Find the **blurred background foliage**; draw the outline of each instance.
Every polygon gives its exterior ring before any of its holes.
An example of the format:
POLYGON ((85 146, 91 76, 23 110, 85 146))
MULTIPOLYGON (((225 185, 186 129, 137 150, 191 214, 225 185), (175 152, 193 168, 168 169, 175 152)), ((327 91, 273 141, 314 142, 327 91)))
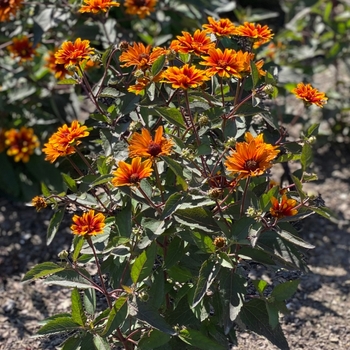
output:
MULTIPOLYGON (((101 52, 112 46, 118 47, 122 41, 137 42, 159 46, 166 45, 184 30, 193 31, 206 22, 208 16, 228 18, 237 23, 246 21, 267 24, 275 33, 274 40, 261 53, 261 57, 268 58, 266 64, 277 67, 279 71, 279 94, 271 109, 282 123, 297 124, 306 130, 312 123, 319 122, 323 142, 348 142, 350 131, 349 105, 348 92, 350 85, 349 37, 350 33, 350 3, 346 0, 277 0, 273 1, 221 0, 159 1, 154 12, 144 18, 127 14, 123 6, 111 8, 108 16, 79 13, 81 1, 47 0, 39 2, 26 2, 11 20, 0 23, 0 158, 2 166, 0 174, 0 193, 22 201, 28 201, 40 192, 40 183, 44 182, 59 191, 63 187, 59 168, 45 161, 40 149, 51 134, 61 125, 76 119, 85 120, 94 110, 80 86, 60 84, 60 80, 55 77, 48 64, 49 54, 67 40, 74 40, 79 37, 90 40, 92 47, 101 52), (41 144, 27 162, 17 161, 8 153, 4 133, 11 129, 19 130, 22 126, 33 129, 41 144), (290 102, 290 91, 300 81, 311 83, 329 96, 328 104, 322 109, 312 109, 312 120, 303 116, 305 111, 302 102, 290 102), (30 60, 21 60, 9 50, 13 38, 27 36, 32 44, 33 53, 30 60)), ((87 73, 91 82, 100 81, 103 71, 96 63, 87 73)))

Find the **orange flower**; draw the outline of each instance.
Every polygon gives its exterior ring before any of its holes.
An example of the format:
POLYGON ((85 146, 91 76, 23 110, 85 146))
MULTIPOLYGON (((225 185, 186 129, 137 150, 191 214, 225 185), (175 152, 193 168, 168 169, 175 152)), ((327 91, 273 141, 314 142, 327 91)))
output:
POLYGON ((83 213, 83 216, 74 215, 72 219, 74 223, 70 227, 73 233, 73 234, 82 236, 88 238, 93 235, 102 234, 105 226, 105 216, 101 213, 95 214, 94 210, 89 210, 89 212, 83 213))
POLYGON ((277 198, 273 197, 271 199, 272 206, 270 210, 271 215, 277 218, 280 218, 288 216, 292 216, 296 215, 298 211, 298 210, 294 208, 297 206, 297 201, 293 199, 288 199, 286 194, 283 194, 280 201, 277 198))
POLYGON ((79 12, 83 13, 87 12, 91 12, 95 14, 101 12, 106 12, 108 11, 110 7, 118 7, 121 5, 117 2, 105 0, 84 0, 85 5, 84 5, 80 7, 79 12))
POLYGON ((150 133, 147 129, 143 128, 140 135, 138 132, 133 134, 129 142, 129 158, 139 157, 152 158, 159 156, 166 155, 170 155, 173 145, 173 141, 168 139, 163 136, 163 126, 159 126, 156 131, 155 136, 153 141, 150 133))
POLYGON ((12 14, 13 17, 22 5, 23 0, 0 0, 0 22, 4 22, 9 20, 12 14))
POLYGON ((136 84, 128 87, 128 91, 131 92, 135 93, 137 95, 141 94, 144 90, 151 82, 151 80, 147 78, 143 77, 145 78, 140 78, 136 80, 136 84))
POLYGON ((133 186, 138 185, 141 180, 150 176, 153 171, 152 167, 152 161, 149 159, 141 162, 141 157, 133 158, 131 164, 121 161, 118 164, 118 169, 112 174, 115 176, 111 181, 114 186, 133 186))
POLYGON ((232 49, 225 49, 224 52, 219 48, 215 48, 208 51, 209 57, 202 57, 203 61, 199 63, 210 67, 207 71, 208 75, 212 75, 217 74, 221 77, 229 78, 231 76, 238 78, 242 78, 242 73, 246 68, 246 64, 249 54, 248 52, 236 51, 232 49))
POLYGON ((170 48, 176 52, 184 53, 188 53, 197 55, 206 54, 208 50, 215 47, 215 43, 211 41, 210 37, 208 36, 206 31, 201 31, 197 29, 192 37, 190 33, 184 31, 182 32, 183 36, 177 36, 177 40, 173 40, 171 43, 170 48))
POLYGON ((134 43, 133 46, 129 46, 119 57, 120 62, 127 62, 121 67, 127 67, 134 66, 138 69, 145 70, 151 66, 161 55, 165 55, 168 51, 164 49, 159 47, 152 48, 149 44, 146 48, 143 43, 134 43))
POLYGON ((36 51, 33 47, 33 43, 28 40, 30 39, 26 36, 21 36, 23 37, 13 38, 12 40, 12 44, 7 47, 9 48, 7 48, 11 53, 14 58, 19 57, 20 59, 20 63, 27 61, 33 60, 34 56, 38 54, 37 53, 36 51))
POLYGON ((272 167, 272 160, 276 158, 279 152, 275 146, 263 142, 263 135, 261 134, 255 138, 250 133, 246 133, 246 142, 236 142, 236 150, 231 155, 226 158, 225 165, 228 171, 234 173, 238 173, 238 179, 246 178, 250 176, 258 176, 263 174, 268 169, 272 167))
POLYGON ((38 212, 42 209, 46 208, 47 206, 47 204, 44 198, 40 196, 35 196, 32 200, 32 204, 36 209, 37 213, 38 212))
POLYGON ((214 34, 218 36, 230 36, 235 34, 236 30, 236 28, 234 24, 228 19, 220 19, 216 22, 214 18, 208 16, 208 20, 209 24, 205 24, 201 26, 208 32, 214 34))
POLYGON ((90 40, 81 40, 81 38, 77 38, 74 43, 70 41, 63 42, 61 47, 55 54, 56 64, 63 64, 65 68, 72 65, 77 65, 82 61, 89 58, 94 53, 94 49, 90 47, 90 40))
POLYGON ((76 152, 75 147, 82 142, 78 139, 85 137, 89 135, 89 133, 86 126, 80 126, 79 122, 74 120, 69 128, 66 124, 59 128, 57 132, 55 133, 49 138, 48 143, 44 144, 45 148, 43 148, 43 152, 47 155, 45 159, 52 163, 59 157, 66 156, 72 154, 76 152))
POLYGON ((292 93, 296 95, 297 98, 302 99, 303 99, 306 106, 311 106, 309 105, 314 104, 317 106, 322 108, 324 104, 326 104, 328 99, 325 95, 325 93, 321 92, 315 88, 313 88, 310 83, 306 85, 303 83, 299 83, 296 88, 291 91, 292 93))
POLYGON ((71 75, 72 73, 68 71, 67 70, 64 66, 64 64, 57 64, 56 61, 55 52, 57 51, 49 51, 48 54, 49 55, 45 58, 46 62, 45 67, 49 68, 49 69, 54 75, 56 79, 64 79, 67 74, 71 75))
POLYGON ((149 15, 155 10, 154 8, 157 2, 157 0, 126 0, 124 4, 126 8, 126 13, 134 15, 137 15, 142 19, 149 15))
POLYGON ((31 128, 22 127, 20 130, 12 129, 5 132, 5 144, 8 149, 6 154, 9 156, 13 156, 15 162, 21 161, 25 163, 29 161, 30 157, 34 152, 35 148, 39 147, 40 144, 37 137, 34 133, 33 129, 31 128))
POLYGON ((255 25, 254 23, 244 22, 244 24, 237 27, 236 26, 236 31, 235 35, 240 36, 246 37, 248 38, 254 43, 253 48, 257 48, 263 44, 269 42, 272 38, 274 34, 271 31, 267 25, 262 26, 259 24, 255 25))
POLYGON ((162 73, 162 82, 170 83, 174 89, 179 88, 186 89, 191 88, 195 88, 203 84, 203 82, 210 79, 207 75, 205 71, 195 68, 195 66, 190 66, 186 64, 180 68, 175 66, 166 68, 168 69, 162 73))

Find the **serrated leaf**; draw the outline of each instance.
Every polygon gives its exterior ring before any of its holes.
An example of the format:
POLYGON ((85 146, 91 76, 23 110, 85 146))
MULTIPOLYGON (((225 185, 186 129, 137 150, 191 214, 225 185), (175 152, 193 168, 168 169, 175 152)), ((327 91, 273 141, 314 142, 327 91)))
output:
POLYGON ((179 331, 178 337, 184 342, 196 348, 198 348, 202 350, 225 350, 226 348, 212 339, 208 337, 199 331, 192 329, 190 329, 186 328, 188 329, 183 329, 179 331))
POLYGON ((177 108, 161 107, 157 107, 153 109, 157 114, 165 119, 170 123, 174 125, 183 129, 187 128, 186 127, 181 113, 177 108))
POLYGON ((78 84, 78 81, 72 78, 66 78, 68 79, 63 79, 58 81, 57 84, 60 85, 74 85, 78 84))
POLYGON ((192 232, 192 235, 195 242, 199 249, 206 253, 215 253, 216 248, 211 238, 207 234, 199 232, 192 232))
POLYGON ((161 332, 156 329, 152 329, 151 331, 144 334, 138 343, 138 348, 141 350, 152 350, 157 349, 161 346, 168 343, 171 338, 172 337, 168 334, 161 332))
POLYGON ((84 307, 86 311, 89 315, 94 315, 96 310, 96 294, 95 289, 91 288, 84 290, 83 299, 84 307))
POLYGON ((154 243, 150 246, 149 246, 147 250, 145 250, 137 257, 132 266, 130 275, 133 282, 135 285, 138 281, 142 281, 144 278, 148 277, 151 272, 154 265, 154 262, 156 254, 156 244, 154 243))
POLYGON ((285 230, 277 229, 276 230, 277 234, 286 240, 296 245, 306 249, 314 249, 315 247, 315 246, 307 242, 285 230))
POLYGON ((100 335, 96 334, 94 334, 93 337, 93 342, 95 346, 96 350, 111 350, 111 349, 106 339, 101 337, 100 335))
POLYGON ((82 326, 84 326, 86 322, 87 319, 84 310, 83 306, 78 289, 74 288, 72 291, 71 295, 72 309, 72 317, 73 321, 82 326))
POLYGON ((313 160, 312 148, 310 144, 309 143, 305 143, 303 146, 301 155, 301 159, 300 159, 302 167, 303 172, 310 166, 313 160))
POLYGON ((40 264, 39 264, 34 267, 29 271, 26 273, 22 280, 22 282, 24 282, 43 277, 53 274, 60 271, 62 271, 66 268, 51 262, 45 262, 40 264))
POLYGON ((182 256, 185 252, 184 251, 184 247, 185 245, 184 240, 178 237, 174 237, 168 247, 166 256, 165 257, 164 261, 166 269, 169 269, 180 260, 182 256))
POLYGON ((131 201, 129 198, 128 200, 125 207, 121 210, 117 211, 115 217, 115 223, 117 231, 119 236, 124 237, 130 237, 131 235, 132 229, 132 225, 131 218, 132 220, 131 211, 132 213, 131 206, 131 201))
POLYGON ((176 192, 169 197, 166 202, 161 216, 160 219, 163 220, 169 216, 176 211, 179 207, 184 201, 185 198, 183 194, 178 192, 176 192))
POLYGON ((62 207, 56 211, 50 221, 47 231, 47 245, 49 245, 51 243, 55 236, 58 230, 64 216, 65 211, 65 207, 66 206, 62 207))
POLYGON ((280 284, 276 286, 273 290, 271 294, 272 297, 274 297, 276 301, 283 301, 290 298, 294 295, 298 288, 300 281, 301 280, 291 280, 293 281, 288 281, 280 284))
MULTIPOLYGON (((67 287, 74 287, 82 289, 91 288, 92 286, 91 282, 84 278, 77 272, 73 270, 66 270, 64 271, 60 271, 49 277, 45 280, 42 282, 45 284, 50 284, 62 286, 67 287)), ((82 269, 79 271, 85 275, 87 275, 86 271, 82 269)))
POLYGON ((286 350, 290 349, 281 327, 279 324, 273 330, 269 323, 269 316, 267 311, 266 306, 264 301, 259 299, 254 299, 244 304, 241 310, 240 317, 241 321, 251 330, 260 335, 264 336, 280 349, 286 350))
POLYGON ((127 305, 126 303, 128 298, 125 296, 120 296, 115 302, 112 309, 111 309, 109 313, 107 322, 103 331, 102 336, 107 336, 110 334, 118 327, 123 323, 126 318, 127 314, 127 305))
POLYGON ((194 293, 192 304, 192 308, 196 307, 201 301, 215 279, 221 268, 221 264, 217 261, 207 260, 203 262, 203 263, 200 269, 194 293))
POLYGON ((174 336, 177 333, 173 329, 165 320, 159 313, 160 312, 149 304, 144 302, 138 301, 129 301, 128 306, 129 304, 129 311, 130 315, 140 320, 141 321, 145 322, 154 328, 164 333, 174 336))
POLYGON ((123 93, 122 93, 118 90, 114 88, 110 87, 105 87, 99 95, 99 97, 105 97, 114 98, 116 99, 124 95, 123 93))
POLYGON ((75 330, 81 329, 81 326, 75 322, 73 320, 71 317, 59 317, 52 320, 51 320, 41 327, 36 334, 37 336, 50 335, 60 333, 66 333, 75 330))
POLYGON ((80 350, 81 338, 75 334, 69 338, 64 342, 62 347, 61 350, 80 350))
POLYGON ((183 224, 192 228, 196 228, 201 229, 207 232, 214 232, 219 230, 215 220, 210 212, 204 208, 200 207, 195 208, 181 209, 176 211, 175 215, 175 219, 182 224, 183 224))
POLYGON ((177 183, 181 185, 184 191, 185 191, 188 189, 188 185, 185 178, 183 173, 183 169, 179 163, 175 161, 171 158, 170 157, 162 156, 162 160, 163 158, 167 164, 171 169, 173 171, 177 178, 177 183))

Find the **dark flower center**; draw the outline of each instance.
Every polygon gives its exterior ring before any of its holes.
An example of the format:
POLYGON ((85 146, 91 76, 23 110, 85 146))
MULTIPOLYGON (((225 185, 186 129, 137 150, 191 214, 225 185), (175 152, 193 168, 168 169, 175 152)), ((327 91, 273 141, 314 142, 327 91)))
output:
POLYGON ((7 9, 5 8, 9 7, 9 2, 11 1, 7 0, 0 0, 0 8, 7 9))
POLYGON ((156 156, 162 151, 161 146, 161 145, 152 141, 149 146, 148 148, 148 152, 151 156, 155 157, 156 156))
POLYGON ((139 181, 139 175, 138 173, 135 173, 131 174, 129 179, 130 183, 138 183, 139 181))
POLYGON ((146 4, 146 0, 134 0, 134 5, 140 7, 145 6, 146 4))
POLYGON ((245 169, 250 171, 254 171, 259 168, 259 165, 257 161, 253 160, 247 160, 245 163, 245 169))

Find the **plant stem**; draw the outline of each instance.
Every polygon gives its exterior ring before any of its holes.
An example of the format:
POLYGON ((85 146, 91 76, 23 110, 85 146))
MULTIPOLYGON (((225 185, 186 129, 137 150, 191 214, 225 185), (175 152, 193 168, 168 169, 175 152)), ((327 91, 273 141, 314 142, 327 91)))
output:
POLYGON ((250 176, 249 176, 246 181, 246 182, 242 198, 241 203, 240 213, 240 217, 242 218, 244 213, 245 201, 248 189, 248 188, 250 181, 250 176))

